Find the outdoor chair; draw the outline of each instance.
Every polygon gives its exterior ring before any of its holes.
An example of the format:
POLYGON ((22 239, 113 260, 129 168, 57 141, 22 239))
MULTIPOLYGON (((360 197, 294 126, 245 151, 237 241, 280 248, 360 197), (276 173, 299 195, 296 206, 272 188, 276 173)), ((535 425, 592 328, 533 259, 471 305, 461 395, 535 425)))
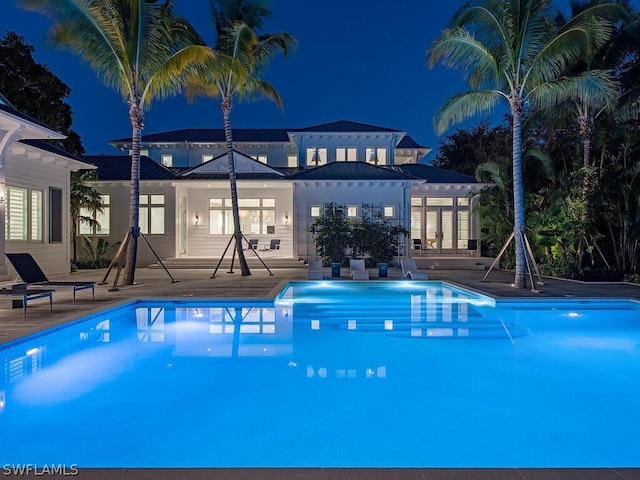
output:
POLYGON ((423 272, 419 272, 415 260, 408 259, 401 260, 402 272, 404 277, 409 277, 413 280, 428 280, 429 278, 427 273, 423 272))
POLYGON ((364 259, 350 259, 350 269, 353 280, 369 280, 369 276, 368 272, 365 268, 365 264, 364 259))
POLYGON ((308 260, 308 280, 323 280, 322 260, 308 260))
POLYGON ((422 240, 418 238, 414 239, 413 240, 413 246, 414 250, 419 252, 420 253, 421 253, 430 249, 428 246, 422 244, 422 240))
MULTIPOLYGON (((11 297, 15 299, 15 302, 21 302, 21 306, 23 309, 23 317, 26 317, 27 307, 29 301, 48 297, 50 302, 50 310, 52 310, 52 296, 53 290, 47 289, 39 289, 29 290, 25 287, 16 285, 13 285, 11 289, 3 288, 0 289, 0 296, 11 297)), ((14 302, 14 308, 16 305, 14 302)))
POLYGON ((91 288, 93 300, 95 297, 95 282, 79 281, 80 282, 70 281, 49 281, 45 274, 30 253, 7 253, 5 254, 13 266, 21 280, 28 286, 32 285, 42 287, 71 287, 73 290, 73 302, 75 305, 76 299, 76 291, 91 288))
POLYGON ((269 247, 261 250, 267 254, 270 252, 274 255, 279 252, 280 248, 280 239, 271 239, 270 242, 269 247))
POLYGON ((258 246, 258 243, 259 239, 250 239, 248 240, 249 244, 248 247, 244 250, 256 250, 258 246))

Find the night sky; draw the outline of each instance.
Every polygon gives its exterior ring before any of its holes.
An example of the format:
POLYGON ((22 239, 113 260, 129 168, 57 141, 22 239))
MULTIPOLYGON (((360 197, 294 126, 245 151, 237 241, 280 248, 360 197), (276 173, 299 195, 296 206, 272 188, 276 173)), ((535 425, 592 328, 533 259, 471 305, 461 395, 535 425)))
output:
MULTIPOLYGON (((266 21, 264 31, 271 33, 282 31, 295 35, 299 48, 287 59, 276 59, 269 65, 264 76, 279 91, 284 103, 284 112, 267 100, 235 105, 231 117, 233 127, 240 128, 300 128, 340 120, 348 120, 405 131, 421 144, 435 149, 439 142, 432 125, 433 112, 448 98, 467 89, 459 72, 441 68, 426 68, 426 51, 463 1, 443 2, 428 0, 296 0, 272 0, 268 3, 274 15, 266 21)), ((25 37, 26 42, 35 46, 34 56, 37 62, 45 64, 73 90, 68 100, 74 112, 74 128, 81 136, 87 154, 118 153, 107 141, 131 136, 127 107, 119 94, 105 87, 86 64, 72 53, 47 45, 47 32, 51 22, 42 15, 21 10, 14 0, 7 0, 0 18, 0 36, 11 30, 25 37)), ((211 99, 201 99, 190 105, 183 97, 153 103, 145 116, 145 134, 188 128, 222 128, 222 117, 218 101, 211 99)), ((206 42, 213 44, 213 29, 210 23, 209 0, 176 0, 176 11, 188 18, 206 42)))

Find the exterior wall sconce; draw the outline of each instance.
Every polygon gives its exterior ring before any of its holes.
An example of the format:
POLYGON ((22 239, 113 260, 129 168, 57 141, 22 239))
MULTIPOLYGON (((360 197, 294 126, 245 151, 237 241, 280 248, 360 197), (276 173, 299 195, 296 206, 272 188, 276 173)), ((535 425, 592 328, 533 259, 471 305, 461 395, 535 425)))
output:
POLYGON ((285 212, 284 220, 285 224, 285 226, 288 226, 289 220, 288 214, 289 213, 285 212))
POLYGON ((200 220, 198 212, 196 210, 195 217, 195 226, 197 227, 199 223, 199 219, 200 220))

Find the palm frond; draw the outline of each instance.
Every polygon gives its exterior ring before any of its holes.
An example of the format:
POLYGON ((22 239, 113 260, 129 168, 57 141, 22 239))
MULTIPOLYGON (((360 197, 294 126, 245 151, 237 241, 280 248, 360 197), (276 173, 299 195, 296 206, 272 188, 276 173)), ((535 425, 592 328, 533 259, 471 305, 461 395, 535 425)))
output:
POLYGON ((487 90, 483 91, 475 91, 465 92, 455 96, 450 99, 441 107, 436 112, 434 119, 434 128, 439 135, 443 133, 451 126, 479 114, 490 112, 493 110, 500 99, 504 99, 507 97, 501 91, 495 90, 487 90))

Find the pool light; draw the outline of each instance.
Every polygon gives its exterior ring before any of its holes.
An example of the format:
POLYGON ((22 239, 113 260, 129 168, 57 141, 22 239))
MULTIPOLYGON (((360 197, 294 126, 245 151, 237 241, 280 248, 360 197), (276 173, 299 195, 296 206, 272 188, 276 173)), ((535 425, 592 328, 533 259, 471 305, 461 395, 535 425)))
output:
POLYGON ((30 356, 35 355, 39 352, 39 348, 38 347, 34 347, 26 352, 26 355, 30 356))

